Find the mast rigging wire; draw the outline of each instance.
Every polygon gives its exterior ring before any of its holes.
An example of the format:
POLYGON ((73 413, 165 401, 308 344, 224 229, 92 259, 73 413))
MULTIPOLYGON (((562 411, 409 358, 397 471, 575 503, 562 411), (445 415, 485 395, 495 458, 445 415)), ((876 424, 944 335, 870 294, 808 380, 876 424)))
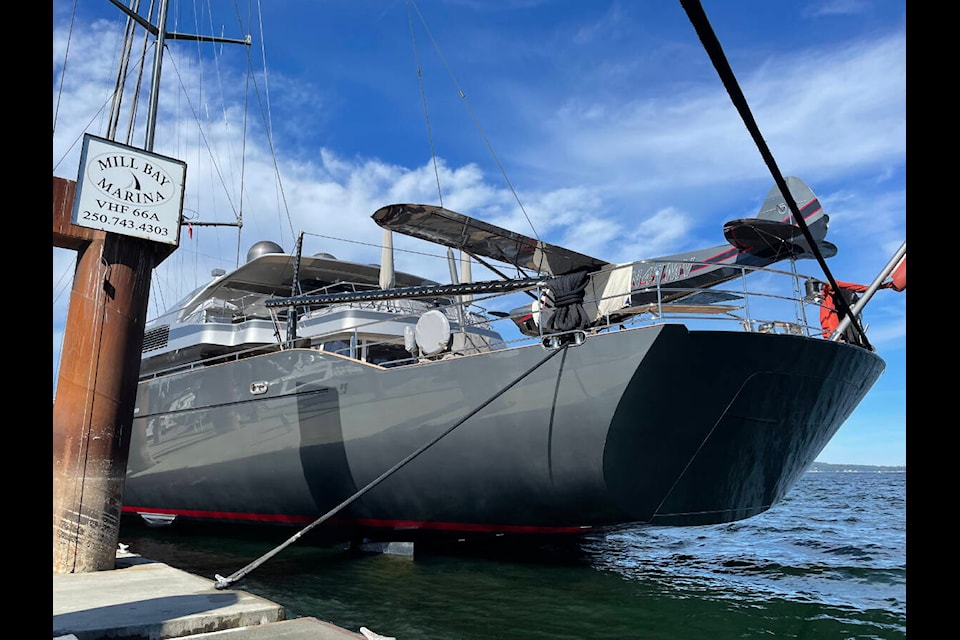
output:
POLYGON ((437 54, 440 58, 458 93, 487 147, 495 163, 499 169, 509 189, 518 203, 519 208, 530 227, 533 235, 538 242, 542 242, 537 231, 525 209, 515 188, 507 175, 506 171, 494 150, 491 143, 466 97, 465 93, 454 75, 441 50, 418 7, 415 0, 409 0, 409 4, 415 9, 422 25, 432 43, 437 54))
POLYGON ((64 80, 66 73, 67 61, 69 57, 70 47, 72 40, 73 28, 77 12, 77 7, 79 0, 75 0, 71 15, 63 61, 57 94, 57 102, 54 110, 53 125, 53 133, 55 136, 60 103, 63 93, 64 80))
POLYGON ((409 0, 407 4, 408 23, 409 23, 417 76, 424 110, 427 133, 438 191, 439 205, 443 207, 443 197, 442 193, 435 149, 431 130, 429 116, 425 91, 423 83, 423 76, 418 53, 409 0))

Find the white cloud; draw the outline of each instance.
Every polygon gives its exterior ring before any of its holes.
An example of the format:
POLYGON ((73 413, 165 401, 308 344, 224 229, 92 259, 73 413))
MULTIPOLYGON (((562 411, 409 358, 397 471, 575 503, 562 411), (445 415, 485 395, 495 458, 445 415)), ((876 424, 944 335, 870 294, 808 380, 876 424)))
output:
MULTIPOLYGON (((526 167, 546 174, 553 170, 576 185, 581 183, 603 188, 606 200, 624 200, 658 192, 765 178, 769 175, 743 121, 718 81, 658 95, 641 77, 618 94, 603 94, 603 103, 594 93, 570 94, 554 107, 523 93, 515 108, 530 110, 529 123, 539 123, 536 142, 517 146, 526 167)), ((818 176, 831 176, 902 161, 905 151, 905 37, 900 33, 831 50, 794 52, 764 61, 754 70, 740 70, 742 88, 764 139, 785 174, 805 175, 812 184, 818 176)))
POLYGON ((857 14, 866 11, 870 8, 870 3, 866 0, 830 0, 825 2, 813 3, 805 9, 804 14, 809 17, 816 17, 857 14))

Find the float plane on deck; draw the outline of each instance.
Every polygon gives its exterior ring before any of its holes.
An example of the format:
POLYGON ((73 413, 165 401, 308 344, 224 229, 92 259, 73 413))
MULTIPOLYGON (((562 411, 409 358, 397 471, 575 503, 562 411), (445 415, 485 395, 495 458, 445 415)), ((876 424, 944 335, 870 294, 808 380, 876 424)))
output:
MULTIPOLYGON (((628 317, 657 304, 682 300, 686 303, 704 305, 735 299, 734 294, 703 290, 741 276, 743 267, 763 267, 784 259, 813 258, 814 253, 799 226, 795 225, 789 207, 778 187, 774 186, 767 195, 756 217, 731 220, 722 227, 727 244, 645 260, 624 267, 516 233, 439 206, 422 204, 394 204, 383 207, 373 214, 374 221, 385 229, 462 251, 492 269, 483 259, 507 263, 522 271, 533 271, 544 280, 574 273, 589 274, 588 286, 605 307, 595 310, 594 317, 602 315, 628 317)), ((829 219, 812 190, 798 177, 786 177, 788 188, 821 255, 827 259, 837 253, 836 246, 825 240, 829 219)), ((538 335, 540 330, 536 322, 539 300, 514 310, 509 314, 524 335, 538 335)), ((529 285, 530 277, 515 282, 529 285)))

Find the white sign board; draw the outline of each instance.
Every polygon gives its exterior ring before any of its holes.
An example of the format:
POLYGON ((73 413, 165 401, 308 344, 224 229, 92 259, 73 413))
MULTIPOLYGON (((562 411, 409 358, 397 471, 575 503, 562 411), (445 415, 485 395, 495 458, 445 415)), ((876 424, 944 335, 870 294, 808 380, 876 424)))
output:
POLYGON ((74 207, 71 222, 77 225, 178 246, 184 194, 186 167, 184 162, 87 134, 84 139, 74 207))

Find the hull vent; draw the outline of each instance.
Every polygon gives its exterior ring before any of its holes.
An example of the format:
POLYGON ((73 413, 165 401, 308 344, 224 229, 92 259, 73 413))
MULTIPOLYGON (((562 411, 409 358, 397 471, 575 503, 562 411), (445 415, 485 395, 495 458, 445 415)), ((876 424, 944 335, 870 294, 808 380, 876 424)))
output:
POLYGON ((168 343, 169 333, 169 325, 164 325, 148 331, 144 335, 142 353, 145 353, 166 347, 168 343))

